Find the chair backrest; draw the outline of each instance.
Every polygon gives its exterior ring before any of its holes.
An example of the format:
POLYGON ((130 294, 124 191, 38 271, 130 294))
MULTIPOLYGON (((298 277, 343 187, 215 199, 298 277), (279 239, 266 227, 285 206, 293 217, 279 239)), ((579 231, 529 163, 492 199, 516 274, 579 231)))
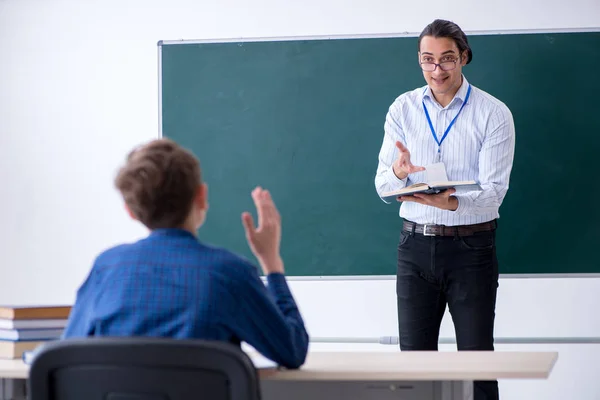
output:
POLYGON ((49 343, 37 354, 31 365, 28 382, 29 400, 186 400, 190 399, 233 400, 260 400, 260 387, 257 372, 250 358, 238 347, 228 343, 199 340, 186 340, 138 337, 116 338, 97 338, 67 339, 49 343))

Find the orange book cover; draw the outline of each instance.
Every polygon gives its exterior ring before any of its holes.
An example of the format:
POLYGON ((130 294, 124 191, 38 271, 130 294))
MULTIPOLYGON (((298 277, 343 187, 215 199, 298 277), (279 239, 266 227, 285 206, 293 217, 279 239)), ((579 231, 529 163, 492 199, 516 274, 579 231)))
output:
POLYGON ((0 318, 7 319, 55 319, 68 318, 72 306, 0 306, 0 318))

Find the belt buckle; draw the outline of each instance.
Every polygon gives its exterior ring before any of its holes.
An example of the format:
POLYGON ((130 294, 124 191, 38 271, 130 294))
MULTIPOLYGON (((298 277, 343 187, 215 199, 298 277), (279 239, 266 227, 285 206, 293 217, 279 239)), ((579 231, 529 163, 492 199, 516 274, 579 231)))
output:
POLYGON ((430 225, 424 224, 423 227, 423 235, 426 236, 435 236, 435 234, 433 233, 427 233, 427 227, 432 225, 430 225))

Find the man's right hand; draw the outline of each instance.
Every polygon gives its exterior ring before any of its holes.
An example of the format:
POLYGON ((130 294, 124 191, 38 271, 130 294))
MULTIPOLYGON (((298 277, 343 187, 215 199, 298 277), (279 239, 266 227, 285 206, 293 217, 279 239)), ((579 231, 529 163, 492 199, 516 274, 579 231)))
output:
POLYGON ((421 166, 416 166, 411 163, 410 158, 410 153, 408 149, 400 142, 396 140, 396 147, 398 148, 399 152, 397 160, 393 163, 393 171, 398 179, 405 179, 409 174, 425 170, 425 168, 421 166))
POLYGON ((252 251, 257 258, 265 274, 274 273, 284 273, 284 269, 283 262, 280 255, 281 223, 281 219, 277 209, 268 191, 264 190, 260 187, 256 187, 251 194, 254 201, 258 216, 258 227, 255 229, 252 215, 248 212, 242 213, 242 220, 245 230, 248 243, 252 251))

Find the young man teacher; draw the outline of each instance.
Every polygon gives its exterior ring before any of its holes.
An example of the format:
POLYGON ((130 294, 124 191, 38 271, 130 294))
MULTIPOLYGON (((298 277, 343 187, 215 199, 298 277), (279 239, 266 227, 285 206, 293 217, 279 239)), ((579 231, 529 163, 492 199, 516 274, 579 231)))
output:
MULTIPOLYGON (((436 19, 424 29, 418 40, 418 61, 427 85, 400 95, 389 108, 384 127, 384 134, 375 181, 378 195, 416 183, 427 181, 428 165, 443 163, 449 181, 475 180, 483 190, 470 191, 451 189, 438 194, 420 194, 399 197, 401 204, 399 214, 403 221, 398 248, 397 291, 400 350, 437 350, 441 321, 447 305, 455 327, 458 350, 494 350, 494 326, 498 273, 495 239, 499 208, 507 192, 514 157, 515 131, 512 115, 505 104, 468 82, 461 69, 473 59, 466 35, 454 22, 436 19)), ((499 399, 497 381, 474 382, 475 400, 499 399)))

